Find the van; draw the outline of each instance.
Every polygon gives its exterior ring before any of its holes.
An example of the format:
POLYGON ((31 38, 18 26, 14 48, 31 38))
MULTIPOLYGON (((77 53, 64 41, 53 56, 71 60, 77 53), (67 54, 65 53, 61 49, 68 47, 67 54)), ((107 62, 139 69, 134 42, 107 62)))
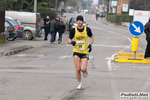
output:
POLYGON ((26 12, 12 11, 5 11, 5 16, 11 17, 19 20, 24 27, 24 33, 23 38, 26 39, 31 40, 35 37, 41 37, 41 32, 40 34, 41 28, 41 18, 40 13, 30 12, 26 12))

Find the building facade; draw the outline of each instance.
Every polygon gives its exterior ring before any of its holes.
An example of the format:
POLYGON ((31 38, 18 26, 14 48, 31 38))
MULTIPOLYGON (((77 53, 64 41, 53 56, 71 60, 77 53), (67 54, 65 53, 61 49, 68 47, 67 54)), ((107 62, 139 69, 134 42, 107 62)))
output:
POLYGON ((123 4, 128 4, 128 6, 129 8, 130 0, 117 0, 117 15, 121 15, 123 6, 123 4))

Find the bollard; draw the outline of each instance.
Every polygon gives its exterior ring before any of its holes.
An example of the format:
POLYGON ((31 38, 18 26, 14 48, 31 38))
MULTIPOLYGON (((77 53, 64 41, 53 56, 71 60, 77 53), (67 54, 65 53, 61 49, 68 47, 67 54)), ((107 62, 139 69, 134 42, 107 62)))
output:
POLYGON ((138 50, 139 38, 138 37, 134 37, 133 39, 132 37, 132 51, 134 51, 134 59, 136 59, 136 53, 138 50))
POLYGON ((132 51, 138 51, 139 38, 138 37, 134 37, 133 39, 132 37, 132 51))

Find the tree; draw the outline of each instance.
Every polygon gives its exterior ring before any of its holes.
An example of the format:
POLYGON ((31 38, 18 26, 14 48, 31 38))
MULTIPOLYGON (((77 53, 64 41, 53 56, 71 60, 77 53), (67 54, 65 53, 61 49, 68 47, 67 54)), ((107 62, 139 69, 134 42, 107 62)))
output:
POLYGON ((77 4, 77 0, 67 0, 66 4, 70 6, 71 6, 75 7, 77 4))
MULTIPOLYGON (((23 10, 27 10, 27 11, 31 9, 32 7, 33 9, 34 4, 34 0, 0 0, 0 9, 3 10, 17 10, 15 11, 23 10)), ((37 0, 38 2, 37 6, 39 7, 52 8, 53 8, 53 6, 54 0, 37 0)), ((59 0, 59 2, 66 2, 69 0, 59 0)), ((71 0, 73 1, 75 0, 71 0)))
POLYGON ((4 3, 6 7, 5 8, 5 9, 16 10, 22 10, 23 6, 24 0, 4 0, 4 3))
POLYGON ((130 7, 131 9, 140 10, 150 10, 150 5, 149 0, 131 0, 130 3, 130 7))
POLYGON ((82 9, 88 9, 90 6, 91 8, 91 6, 93 2, 93 0, 82 0, 82 4, 80 5, 84 8, 82 9))

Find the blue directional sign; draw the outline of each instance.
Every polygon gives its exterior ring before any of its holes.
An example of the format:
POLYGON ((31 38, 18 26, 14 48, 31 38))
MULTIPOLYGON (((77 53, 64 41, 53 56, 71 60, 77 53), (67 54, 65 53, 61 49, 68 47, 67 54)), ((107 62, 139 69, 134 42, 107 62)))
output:
POLYGON ((141 22, 137 21, 135 21, 131 23, 129 29, 131 34, 135 36, 138 36, 142 34, 144 30, 144 26, 141 22))

